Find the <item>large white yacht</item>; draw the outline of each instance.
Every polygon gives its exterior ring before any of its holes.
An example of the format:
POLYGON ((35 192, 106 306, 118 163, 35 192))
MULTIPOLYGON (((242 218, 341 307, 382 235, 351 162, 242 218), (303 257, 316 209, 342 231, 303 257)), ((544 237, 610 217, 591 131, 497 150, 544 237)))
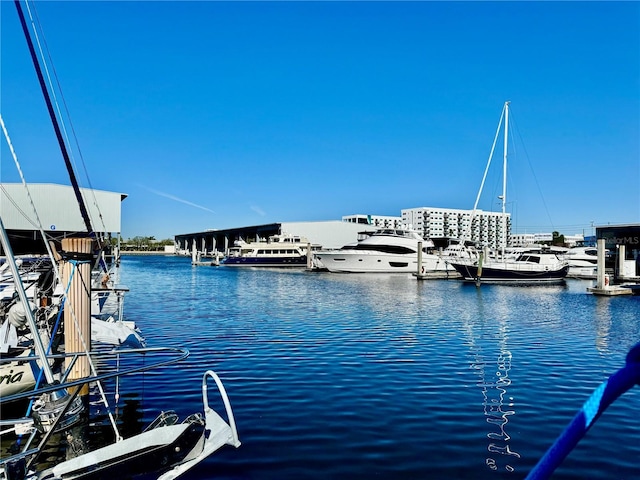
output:
POLYGON ((434 243, 430 240, 426 240, 413 230, 400 228, 383 228, 372 233, 366 231, 356 243, 346 245, 336 250, 321 250, 314 253, 315 265, 319 268, 323 268, 331 272, 350 273, 417 273, 418 267, 418 244, 422 241, 422 264, 423 270, 419 273, 436 272, 450 272, 455 274, 455 270, 438 254, 434 253, 434 243))

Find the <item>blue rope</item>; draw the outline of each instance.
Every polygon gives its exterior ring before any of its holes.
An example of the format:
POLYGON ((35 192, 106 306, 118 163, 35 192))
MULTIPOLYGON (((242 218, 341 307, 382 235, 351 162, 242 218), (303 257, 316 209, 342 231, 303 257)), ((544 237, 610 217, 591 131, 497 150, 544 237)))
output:
POLYGON ((612 375, 609 379, 600 385, 593 393, 560 436, 539 461, 526 478, 528 480, 548 479, 594 423, 611 403, 624 393, 635 385, 640 385, 640 343, 638 343, 627 354, 625 366, 612 375))

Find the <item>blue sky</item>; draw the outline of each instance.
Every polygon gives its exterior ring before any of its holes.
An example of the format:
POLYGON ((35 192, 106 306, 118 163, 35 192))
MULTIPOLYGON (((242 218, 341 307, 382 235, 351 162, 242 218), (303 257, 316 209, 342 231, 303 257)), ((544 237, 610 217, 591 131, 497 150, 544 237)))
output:
MULTIPOLYGON (((400 215, 402 209, 425 206, 472 209, 478 192, 504 102, 511 101, 512 137, 508 165, 507 204, 516 232, 590 233, 592 224, 640 223, 640 2, 129 2, 39 1, 34 5, 57 77, 83 159, 76 170, 82 186, 128 194, 122 206, 122 236, 152 235, 159 239, 183 233, 284 221, 334 220, 350 214, 400 215)), ((1 7, 0 81, 1 112, 28 181, 70 184, 12 2, 2 0, 1 7)), ((498 148, 478 207, 490 211, 500 211, 502 146, 498 148)), ((3 182, 19 181, 3 138, 0 177, 3 182)))

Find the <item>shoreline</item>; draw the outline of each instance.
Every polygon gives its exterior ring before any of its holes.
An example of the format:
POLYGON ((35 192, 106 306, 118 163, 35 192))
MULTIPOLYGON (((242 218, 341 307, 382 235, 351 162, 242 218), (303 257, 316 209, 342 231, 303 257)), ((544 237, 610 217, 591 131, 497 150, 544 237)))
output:
POLYGON ((155 251, 121 251, 119 256, 133 255, 133 256, 156 255, 168 256, 172 255, 173 256, 177 256, 177 254, 173 252, 155 251))

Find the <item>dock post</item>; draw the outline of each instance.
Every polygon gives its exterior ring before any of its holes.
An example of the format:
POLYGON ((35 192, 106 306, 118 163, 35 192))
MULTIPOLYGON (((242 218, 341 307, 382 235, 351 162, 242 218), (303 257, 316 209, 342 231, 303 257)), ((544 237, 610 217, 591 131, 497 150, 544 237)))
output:
POLYGON ((605 285, 605 239, 597 239, 597 277, 596 288, 603 289, 605 285))
POLYGON ((484 252, 481 250, 479 254, 478 262, 478 266, 476 280, 476 286, 480 287, 481 281, 482 270, 483 258, 484 252))
MULTIPOLYGON (((90 308, 91 264, 92 242, 91 238, 64 238, 62 242, 62 249, 65 253, 62 268, 63 284, 67 286, 68 290, 65 308, 64 307, 65 353, 86 352, 91 352, 91 321, 90 308)), ((86 378, 91 374, 88 356, 83 356, 78 359, 68 376, 69 380, 73 380, 86 378)), ((89 394, 89 386, 86 384, 80 388, 80 396, 89 394)), ((72 359, 66 359, 67 367, 72 359)))
POLYGON ((622 243, 618 248, 618 256, 617 275, 615 275, 616 280, 617 279, 623 280, 625 276, 625 271, 624 267, 626 255, 626 246, 622 243))
POLYGON ((422 265, 423 261, 422 257, 423 249, 423 243, 422 241, 418 241, 417 264, 417 270, 416 274, 418 279, 422 278, 422 274, 424 273, 422 270, 422 265))

